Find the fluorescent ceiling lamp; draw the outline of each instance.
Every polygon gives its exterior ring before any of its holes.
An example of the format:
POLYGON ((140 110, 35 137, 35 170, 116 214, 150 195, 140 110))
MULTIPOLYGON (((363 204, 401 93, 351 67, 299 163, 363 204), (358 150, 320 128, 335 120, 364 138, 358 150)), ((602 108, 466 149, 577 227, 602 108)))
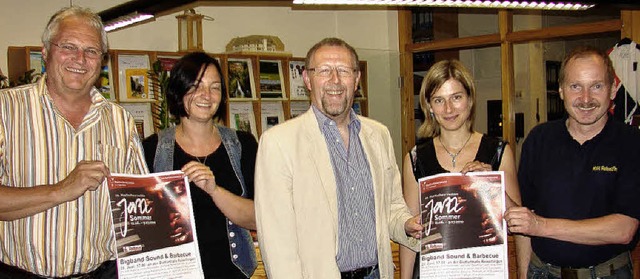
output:
POLYGON ((107 32, 123 28, 130 25, 144 21, 153 20, 155 15, 134 12, 134 13, 116 18, 105 23, 105 30, 107 32))
POLYGON ((447 7, 472 8, 491 8, 514 9, 529 9, 552 10, 585 10, 594 6, 594 4, 587 4, 572 2, 523 1, 515 0, 517 1, 479 0, 293 0, 293 4, 326 5, 372 5, 395 6, 447 7))

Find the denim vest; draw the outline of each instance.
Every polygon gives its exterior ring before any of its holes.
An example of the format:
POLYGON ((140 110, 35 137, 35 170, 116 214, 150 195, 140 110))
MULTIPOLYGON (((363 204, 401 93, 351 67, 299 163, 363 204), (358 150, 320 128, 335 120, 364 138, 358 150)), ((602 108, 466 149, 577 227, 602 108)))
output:
MULTIPOLYGON (((233 223, 227 218, 227 228, 229 245, 231 253, 231 259, 235 266, 239 268, 247 277, 251 277, 257 266, 255 250, 249 230, 240 227, 233 223)), ((175 126, 162 130, 158 135, 158 144, 156 150, 153 167, 155 172, 169 171, 173 170, 173 164, 175 140, 175 126)), ((241 170, 241 145, 234 130, 221 126, 217 126, 221 136, 222 143, 227 151, 232 167, 241 186, 242 190, 242 197, 246 197, 246 185, 241 170)), ((202 238, 207 236, 198 236, 202 238)))

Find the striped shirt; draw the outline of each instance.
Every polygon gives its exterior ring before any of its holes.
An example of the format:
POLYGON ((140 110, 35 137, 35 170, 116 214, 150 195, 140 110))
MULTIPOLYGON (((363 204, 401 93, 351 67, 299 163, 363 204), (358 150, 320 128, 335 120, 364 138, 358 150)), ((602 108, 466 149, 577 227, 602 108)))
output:
POLYGON ((359 137, 361 124, 355 113, 351 110, 350 121, 348 125, 349 135, 348 149, 344 146, 342 138, 335 122, 320 112, 316 107, 312 106, 328 147, 337 187, 338 215, 338 251, 336 257, 338 267, 341 272, 354 270, 359 268, 372 266, 378 263, 375 221, 375 208, 373 184, 370 168, 359 137))
MULTIPOLYGON (((136 174, 148 172, 144 159, 144 155, 133 119, 123 108, 108 101, 93 87, 91 93, 92 105, 79 127, 75 129, 64 118, 55 107, 45 85, 45 76, 33 84, 0 91, 0 184, 11 187, 27 187, 54 184, 64 179, 81 160, 103 160, 111 172, 136 174)), ((107 187, 103 185, 95 191, 88 191, 76 200, 63 203, 40 213, 13 221, 0 221, 0 261, 46 277, 59 277, 92 271, 103 262, 114 258, 115 248, 107 187)))

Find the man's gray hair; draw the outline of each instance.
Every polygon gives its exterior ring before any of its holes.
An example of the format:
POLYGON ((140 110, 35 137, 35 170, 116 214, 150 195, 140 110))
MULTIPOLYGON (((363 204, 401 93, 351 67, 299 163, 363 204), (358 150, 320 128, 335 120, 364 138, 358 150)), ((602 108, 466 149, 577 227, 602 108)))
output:
POLYGON ((60 22, 69 17, 78 17, 87 19, 88 23, 98 31, 101 35, 101 49, 103 53, 107 53, 108 48, 107 35, 100 17, 90 9, 76 6, 72 6, 59 9, 50 19, 42 35, 42 43, 47 50, 50 50, 51 43, 51 39, 56 37, 59 30, 60 22))

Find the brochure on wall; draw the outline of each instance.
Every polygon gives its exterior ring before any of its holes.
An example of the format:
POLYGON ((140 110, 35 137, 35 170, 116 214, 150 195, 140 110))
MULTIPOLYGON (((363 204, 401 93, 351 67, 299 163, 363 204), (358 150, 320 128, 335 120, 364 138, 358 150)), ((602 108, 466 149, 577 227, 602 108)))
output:
POLYGON ((149 57, 145 54, 138 55, 117 55, 117 61, 118 65, 119 93, 120 101, 131 102, 146 102, 153 101, 153 91, 150 85, 148 77, 148 71, 150 70, 149 57))
POLYGON ((260 98, 284 98, 284 79, 282 69, 282 62, 279 60, 260 60, 259 62, 260 92, 260 98))
POLYGON ((494 172, 470 172, 464 175, 457 173, 445 173, 419 179, 421 214, 422 222, 425 228, 421 242, 420 267, 420 278, 496 278, 504 279, 508 278, 508 271, 507 236, 506 225, 502 217, 505 209, 504 174, 501 170, 494 172))
POLYGON ((138 133, 141 138, 146 138, 154 133, 153 121, 150 103, 119 103, 124 108, 131 114, 135 121, 135 125, 138 133))
POLYGON ((285 121, 282 103, 283 102, 275 101, 268 102, 264 100, 261 104, 261 119, 262 133, 268 129, 276 125, 285 121))
POLYGON ((296 117, 301 114, 305 113, 310 107, 310 103, 307 101, 291 101, 290 104, 290 110, 291 116, 292 118, 296 117))
POLYGON ((290 99, 302 99, 306 100, 309 99, 309 96, 303 80, 303 76, 302 74, 305 68, 305 61, 289 61, 289 69, 290 91, 290 99))
POLYGON ((250 102, 229 102, 229 117, 230 127, 234 129, 249 132, 253 134, 257 139, 258 137, 257 130, 255 120, 255 115, 253 109, 253 104, 250 102))
POLYGON ((173 171, 144 175, 111 174, 108 180, 111 210, 113 219, 117 251, 118 278, 122 279, 133 278, 137 279, 156 278, 203 278, 203 274, 199 252, 195 225, 192 218, 193 212, 188 181, 183 172, 179 171, 173 171))

